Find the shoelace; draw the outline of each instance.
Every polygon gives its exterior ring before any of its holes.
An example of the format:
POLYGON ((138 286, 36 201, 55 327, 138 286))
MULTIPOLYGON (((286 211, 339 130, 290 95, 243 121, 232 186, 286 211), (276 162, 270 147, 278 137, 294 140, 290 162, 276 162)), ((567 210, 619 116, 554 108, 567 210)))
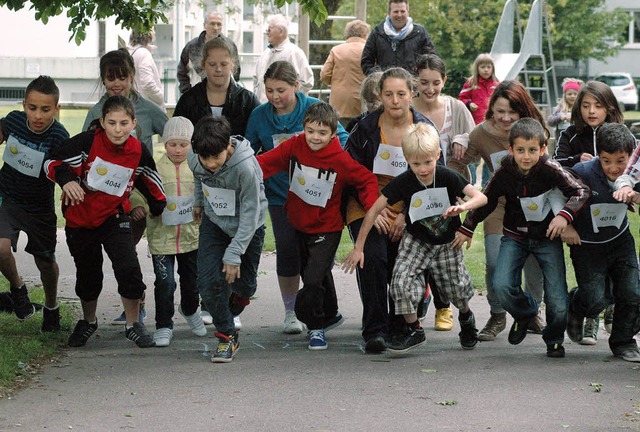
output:
POLYGON ((313 340, 324 341, 324 339, 320 330, 312 330, 310 333, 309 338, 311 342, 313 340))

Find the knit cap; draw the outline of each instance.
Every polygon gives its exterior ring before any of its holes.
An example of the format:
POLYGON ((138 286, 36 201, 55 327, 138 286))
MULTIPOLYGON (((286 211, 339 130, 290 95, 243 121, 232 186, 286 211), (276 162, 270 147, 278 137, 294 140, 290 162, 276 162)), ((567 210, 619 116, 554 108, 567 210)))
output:
POLYGON ((180 140, 190 142, 194 131, 194 127, 190 120, 184 117, 178 116, 169 119, 165 125, 162 137, 162 141, 166 143, 171 140, 180 140))

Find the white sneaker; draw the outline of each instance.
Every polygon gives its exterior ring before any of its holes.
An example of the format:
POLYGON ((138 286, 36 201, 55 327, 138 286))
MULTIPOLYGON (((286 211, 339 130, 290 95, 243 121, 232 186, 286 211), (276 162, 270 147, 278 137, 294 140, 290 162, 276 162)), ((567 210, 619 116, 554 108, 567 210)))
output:
POLYGON ((156 330, 153 336, 153 341, 154 339, 156 347, 166 347, 170 345, 171 340, 173 336, 172 328, 161 328, 156 330))
POLYGON ((207 311, 201 311, 200 314, 204 324, 206 325, 210 325, 214 323, 213 322, 212 315, 207 311))
POLYGON ((179 306, 179 312, 185 319, 189 325, 192 332, 198 336, 207 336, 207 331, 204 325, 203 320, 200 313, 197 311, 193 314, 189 316, 185 315, 179 306))
POLYGON ((236 331, 241 330, 242 328, 242 323, 240 317, 241 316, 235 316, 234 319, 234 327, 236 331))
POLYGON ((296 311, 286 311, 284 322, 284 328, 283 332, 286 334, 298 334, 302 333, 303 329, 302 324, 297 318, 295 312, 296 311))

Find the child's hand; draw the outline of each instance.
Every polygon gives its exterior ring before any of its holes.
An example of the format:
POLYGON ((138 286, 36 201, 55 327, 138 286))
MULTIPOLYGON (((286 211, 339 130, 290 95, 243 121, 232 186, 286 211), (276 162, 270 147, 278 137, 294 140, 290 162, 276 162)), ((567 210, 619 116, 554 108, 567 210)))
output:
POLYGON ((466 152, 466 148, 460 144, 454 142, 452 146, 452 156, 455 160, 459 160, 463 158, 463 157, 466 152))
POLYGON ((636 192, 629 186, 625 186, 614 192, 613 193, 613 197, 617 200, 624 203, 628 203, 633 201, 636 195, 636 192))
POLYGON ((399 213, 396 217, 393 223, 390 228, 390 231, 389 235, 391 242, 396 242, 400 240, 404 232, 405 222, 405 216, 403 213, 399 213))
POLYGON ((561 240, 569 245, 581 245, 581 240, 579 235, 575 229, 572 225, 568 225, 564 230, 561 235, 561 240))
POLYGON ((472 102, 469 104, 469 108, 471 112, 473 112, 477 111, 478 107, 478 105, 472 102))
POLYGON ((67 205, 73 206, 81 203, 84 199, 85 193, 80 184, 74 181, 66 183, 62 188, 63 192, 62 200, 64 205, 69 206, 67 205))
POLYGON ((582 153, 580 157, 580 161, 583 162, 589 161, 589 160, 593 159, 593 155, 592 155, 588 153, 582 153))
POLYGON ((139 206, 132 209, 130 215, 132 220, 137 221, 141 220, 146 218, 147 214, 146 210, 143 206, 139 206))
POLYGON ((236 279, 240 277, 240 266, 238 265, 223 264, 223 267, 222 272, 225 273, 225 277, 226 281, 230 284, 234 283, 236 279))
POLYGON ((362 269, 364 265, 364 256, 363 252, 355 248, 345 257, 342 264, 342 268, 345 273, 353 273, 357 265, 362 269))
POLYGON ((552 240, 558 237, 563 233, 566 228, 568 224, 567 220, 563 216, 557 215, 551 221, 547 230, 546 235, 550 240, 552 240))
POLYGON ((458 197, 458 201, 459 205, 451 206, 443 213, 443 218, 453 217, 457 216, 465 211, 465 209, 463 206, 464 201, 462 200, 458 197))
POLYGON ((389 210, 385 208, 377 217, 374 223, 375 228, 377 229, 380 234, 388 235, 390 233, 391 225, 387 216, 389 210))
POLYGON ((203 207, 196 207, 194 206, 192 210, 192 212, 193 220, 198 224, 200 224, 202 220, 203 207))
POLYGON ((454 239, 450 244, 450 248, 453 249, 462 249, 462 248, 465 243, 467 244, 466 249, 470 247, 472 242, 472 238, 463 234, 459 231, 455 233, 455 237, 454 239))

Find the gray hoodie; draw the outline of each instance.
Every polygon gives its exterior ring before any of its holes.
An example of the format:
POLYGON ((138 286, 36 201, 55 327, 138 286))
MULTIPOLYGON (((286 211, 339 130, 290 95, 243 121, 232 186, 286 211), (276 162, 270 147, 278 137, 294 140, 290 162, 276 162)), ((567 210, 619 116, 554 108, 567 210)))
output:
POLYGON ((249 142, 240 136, 233 136, 230 141, 235 150, 227 162, 215 173, 204 168, 200 162, 198 155, 191 151, 187 158, 188 164, 194 175, 195 191, 194 207, 204 207, 204 214, 232 239, 223 256, 223 263, 230 265, 240 265, 242 256, 245 252, 256 230, 264 224, 266 218, 267 202, 264 191, 263 174, 249 142), (220 216, 215 213, 208 199, 204 199, 203 184, 209 187, 231 190, 235 191, 235 202, 236 210, 234 216, 220 216))

